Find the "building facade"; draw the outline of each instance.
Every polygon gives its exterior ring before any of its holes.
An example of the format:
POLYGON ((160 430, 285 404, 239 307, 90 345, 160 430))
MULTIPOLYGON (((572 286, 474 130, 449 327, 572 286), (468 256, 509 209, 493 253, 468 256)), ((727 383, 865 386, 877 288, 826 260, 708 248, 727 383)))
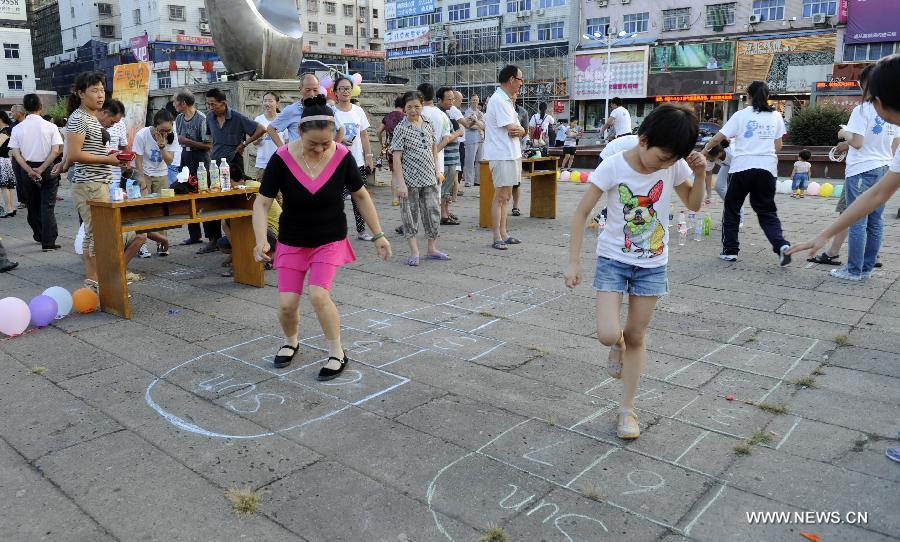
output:
POLYGON ((90 0, 59 0, 58 4, 63 52, 74 52, 78 48, 90 41, 113 42, 121 39, 121 33, 120 2, 116 0, 96 1, 90 0))
POLYGON ((2 51, 0 58, 0 104, 7 110, 11 104, 21 103, 21 98, 27 93, 35 92, 36 88, 31 39, 31 33, 28 27, 28 6, 24 0, 12 0, 0 4, 0 44, 2 51))
POLYGON ((312 68, 318 62, 329 65, 343 67, 339 68, 353 73, 360 72, 366 81, 380 80, 384 72, 384 39, 386 24, 385 2, 381 0, 298 0, 298 8, 301 19, 306 27, 304 37, 304 58, 312 61, 312 68))
POLYGON ((37 89, 52 90, 52 72, 45 67, 44 59, 63 53, 62 39, 58 4, 56 0, 33 4, 31 22, 33 60, 37 89))
POLYGON ((393 6, 389 3, 386 41, 388 74, 408 78, 413 85, 428 81, 436 86, 449 85, 461 91, 464 95, 477 94, 484 96, 493 92, 497 85, 497 74, 504 65, 515 64, 522 69, 525 81, 520 97, 529 110, 536 109, 539 102, 553 102, 555 112, 565 114, 570 45, 574 16, 578 10, 577 0, 437 0, 432 2, 397 2, 393 6))
POLYGON ((703 4, 686 0, 582 0, 577 18, 581 26, 571 39, 572 54, 569 84, 578 115, 588 129, 598 129, 605 121, 607 97, 622 97, 637 125, 659 102, 678 101, 693 103, 701 119, 721 123, 746 103, 746 87, 754 80, 767 80, 775 104, 787 119, 810 104, 814 84, 838 78, 854 79, 865 64, 858 61, 869 62, 896 51, 900 3, 887 0, 745 0, 729 2, 713 1, 703 4), (611 49, 603 36, 625 32, 626 37, 613 39, 611 49))

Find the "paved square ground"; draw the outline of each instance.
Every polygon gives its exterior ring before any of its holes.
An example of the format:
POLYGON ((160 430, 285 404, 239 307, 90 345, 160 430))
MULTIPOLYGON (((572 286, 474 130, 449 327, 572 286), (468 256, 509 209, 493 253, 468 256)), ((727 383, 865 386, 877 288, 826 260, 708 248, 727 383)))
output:
MULTIPOLYGON (((671 245, 669 275, 671 295, 661 300, 648 337, 648 363, 636 403, 644 435, 632 443, 617 440, 614 427, 622 383, 605 376, 606 349, 596 341, 592 289, 595 230, 587 230, 584 265, 587 284, 568 292, 562 282, 568 239, 568 220, 586 185, 559 184, 558 220, 528 219, 530 191, 523 186, 522 217, 510 217, 510 231, 524 242, 503 253, 490 248, 490 232, 477 228, 477 189, 468 188, 455 208, 463 225, 442 227, 439 245, 453 260, 407 267, 405 240, 390 232, 395 255, 388 264, 375 259, 371 244, 351 239, 360 260, 338 272, 333 293, 342 314, 343 343, 353 362, 339 379, 321 384, 314 377, 326 355, 324 337, 305 298, 301 310, 302 347, 291 367, 274 370, 270 360, 281 344, 274 271, 263 290, 237 285, 220 276, 222 255, 196 255, 195 247, 174 246, 169 257, 134 261, 130 267, 148 278, 131 286, 134 319, 126 321, 104 314, 74 315, 0 344, 0 497, 0 540, 145 540, 475 541, 489 524, 502 528, 512 541, 804 541, 803 532, 830 541, 900 541, 900 466, 883 456, 900 431, 900 222, 894 218, 900 197, 887 206, 881 269, 866 283, 842 283, 803 257, 780 269, 749 208, 738 263, 717 260, 719 228, 704 240, 671 245), (224 494, 231 488, 250 488, 261 495, 257 514, 236 516, 224 494), (788 524, 755 524, 748 513, 785 512, 788 524)), ((77 223, 67 189, 57 207, 64 250, 45 254, 31 241, 24 214, 0 221, 4 244, 20 268, 0 276, 0 295, 29 299, 50 285, 78 288, 83 270, 71 247, 77 223)), ((802 241, 834 218, 834 199, 776 197, 788 239, 802 241)), ((389 233, 400 221, 386 188, 373 189, 382 224, 389 233)), ((718 224, 722 208, 718 200, 706 210, 718 224)), ((174 244, 186 237, 184 229, 169 233, 174 244)))

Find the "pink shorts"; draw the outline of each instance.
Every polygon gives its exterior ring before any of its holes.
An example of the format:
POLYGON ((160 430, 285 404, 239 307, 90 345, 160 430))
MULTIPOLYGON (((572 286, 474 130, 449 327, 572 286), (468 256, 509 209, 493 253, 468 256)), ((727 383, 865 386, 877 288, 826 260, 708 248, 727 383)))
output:
POLYGON ((338 267, 355 261, 356 257, 347 238, 318 247, 295 247, 279 242, 276 246, 274 266, 278 271, 278 288, 279 292, 302 294, 304 279, 309 273, 309 284, 314 285, 330 290, 333 279, 338 267))

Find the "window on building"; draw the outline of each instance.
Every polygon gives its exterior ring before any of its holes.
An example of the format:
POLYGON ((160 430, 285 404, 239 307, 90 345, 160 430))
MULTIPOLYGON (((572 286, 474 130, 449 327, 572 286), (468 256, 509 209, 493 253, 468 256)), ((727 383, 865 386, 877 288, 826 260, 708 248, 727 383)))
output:
POLYGON ((327 24, 327 34, 336 34, 336 25, 334 24, 327 24))
POLYGON ((20 58, 20 51, 19 44, 3 43, 4 54, 4 58, 11 59, 16 59, 20 58))
POLYGON ((307 8, 308 12, 317 12, 318 10, 318 0, 307 0, 307 8))
POLYGON ((893 54, 895 49, 895 43, 891 42, 880 42, 882 43, 859 44, 852 45, 848 44, 844 44, 843 62, 861 61, 875 61, 886 56, 893 54))
POLYGON ((140 9, 137 9, 133 10, 133 24, 136 25, 140 25, 141 23, 141 11, 140 9))
POLYGON ((813 15, 821 13, 830 16, 834 16, 837 11, 837 0, 803 0, 803 17, 808 18, 812 17, 813 15))
POLYGON ((495 16, 500 15, 500 0, 476 0, 476 13, 477 17, 495 16))
POLYGON ((336 47, 336 43, 334 42, 328 42, 327 45, 328 47, 332 47, 332 48, 336 47))
POLYGON ((346 43, 344 44, 344 48, 353 49, 355 45, 346 43))
POLYGON ((359 30, 359 36, 363 38, 367 38, 368 37, 367 28, 363 27, 360 27, 359 30))
POLYGON ((668 31, 685 30, 690 28, 691 9, 689 8, 682 8, 663 10, 663 31, 668 31))
POLYGON ((358 9, 359 11, 359 15, 360 19, 367 19, 368 17, 368 9, 365 7, 360 6, 358 9))
POLYGON ((346 25, 345 28, 345 35, 349 36, 353 36, 354 35, 353 30, 354 27, 352 26, 346 25))
POLYGON ((72 38, 73 40, 77 40, 77 29, 73 27, 72 30, 72 38))
POLYGON ((324 2, 325 10, 326 14, 335 14, 336 12, 336 4, 333 2, 324 2))
POLYGON ((379 18, 379 12, 377 8, 373 8, 372 11, 372 17, 375 19, 379 18))
POLYGON ((308 31, 310 32, 317 33, 318 31, 318 23, 315 21, 309 21, 308 24, 308 31))
POLYGON ((199 8, 199 13, 200 21, 203 22, 208 22, 207 11, 208 10, 204 7, 200 7, 202 8, 199 8))
POLYGON ((753 5, 753 14, 758 15, 761 21, 780 20, 784 20, 784 0, 754 0, 753 5))
POLYGON ((448 21, 461 21, 466 20, 470 18, 470 3, 465 3, 463 4, 456 4, 448 6, 447 10, 448 14, 448 21))
POLYGON ((544 41, 564 39, 564 24, 561 20, 556 22, 539 24, 538 27, 538 41, 544 41))
POLYGON ((115 38, 115 25, 99 25, 100 34, 102 38, 115 38))
POLYGON ((518 26, 514 27, 509 27, 505 28, 505 43, 510 44, 521 43, 530 41, 530 26, 518 26))
POLYGON ((718 28, 734 24, 736 3, 726 3, 724 4, 715 4, 706 6, 706 22, 705 26, 710 27, 718 28))
POLYGON ((23 75, 11 75, 7 74, 7 85, 9 90, 24 90, 23 75))
POLYGON ((310 41, 308 42, 311 47, 315 47, 318 46, 318 42, 316 41, 310 41))
POLYGON ((562 6, 566 5, 566 0, 539 0, 539 8, 547 8, 557 6, 562 6))
POLYGON ((374 28, 373 31, 373 38, 378 39, 379 37, 379 30, 378 28, 374 28))
POLYGON ((594 36, 597 33, 606 36, 610 21, 609 17, 601 17, 599 18, 593 18, 587 19, 586 33, 590 36, 594 36))
POLYGON ((353 9, 353 5, 349 4, 343 4, 343 15, 347 17, 352 17, 353 15, 354 10, 353 9))
POLYGON ((521 11, 530 11, 532 8, 532 0, 507 0, 507 12, 509 13, 521 11))
POLYGON ((624 31, 628 33, 639 33, 648 31, 649 19, 649 12, 641 12, 643 13, 629 14, 624 15, 624 31))
POLYGON ((170 71, 161 71, 157 73, 157 80, 158 88, 165 89, 172 88, 172 80, 170 71))
POLYGON ((169 5, 169 20, 178 21, 185 21, 185 7, 178 5, 169 5))
POLYGON ((185 35, 185 30, 181 29, 177 29, 173 28, 173 33, 174 31, 175 35, 185 35))
POLYGON ((98 3, 97 6, 99 15, 104 16, 112 16, 113 12, 111 4, 105 3, 98 3))
POLYGON ((394 19, 389 19, 386 24, 386 28, 388 31, 395 30, 397 27, 397 21, 394 19))
POLYGON ((373 51, 380 51, 381 49, 381 45, 376 43, 370 43, 370 50, 373 51))

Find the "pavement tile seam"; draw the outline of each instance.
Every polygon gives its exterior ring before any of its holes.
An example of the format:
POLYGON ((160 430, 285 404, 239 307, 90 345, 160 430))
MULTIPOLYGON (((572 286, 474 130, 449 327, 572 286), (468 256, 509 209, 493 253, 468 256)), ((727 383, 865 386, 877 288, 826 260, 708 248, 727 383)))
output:
POLYGON ((35 465, 40 458, 30 461, 14 446, 1 434, 0 439, 12 450, 18 455, 24 464, 28 465, 28 468, 40 476, 50 484, 54 490, 58 493, 82 514, 86 517, 99 529, 113 540, 119 540, 102 524, 90 513, 81 506, 74 497, 61 488, 53 479, 45 474, 40 468, 35 465))

